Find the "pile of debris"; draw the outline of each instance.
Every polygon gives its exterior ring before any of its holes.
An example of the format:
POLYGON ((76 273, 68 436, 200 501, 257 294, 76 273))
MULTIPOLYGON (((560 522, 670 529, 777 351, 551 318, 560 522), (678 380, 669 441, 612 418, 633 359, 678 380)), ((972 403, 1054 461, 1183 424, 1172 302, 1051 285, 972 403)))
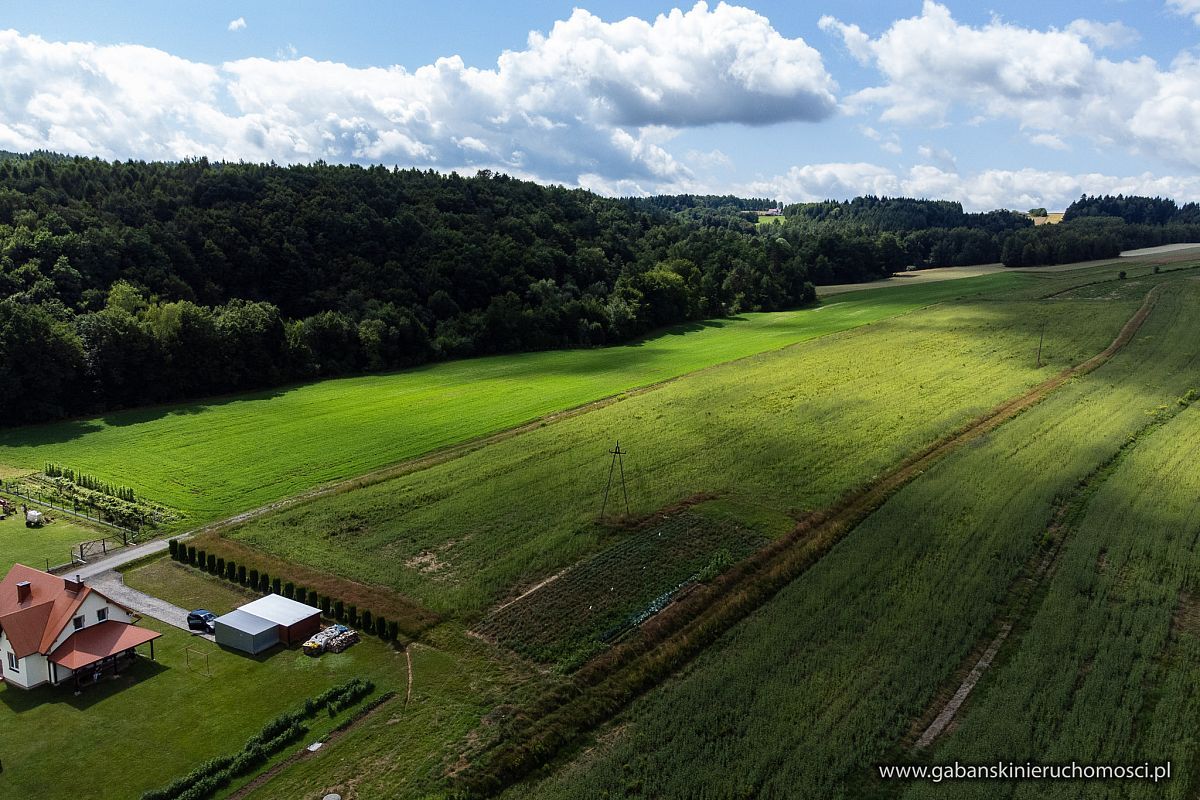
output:
POLYGON ((360 640, 358 632, 340 624, 335 624, 320 631, 305 642, 302 647, 304 653, 313 656, 318 656, 325 652, 340 653, 360 640))

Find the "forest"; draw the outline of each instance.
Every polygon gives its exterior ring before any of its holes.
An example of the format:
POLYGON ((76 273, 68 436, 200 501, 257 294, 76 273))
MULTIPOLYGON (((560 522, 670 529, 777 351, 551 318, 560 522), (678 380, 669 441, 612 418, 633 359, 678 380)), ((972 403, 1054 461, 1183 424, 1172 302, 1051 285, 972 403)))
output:
POLYGON ((1073 222, 1035 228, 1026 215, 1008 211, 968 214, 955 202, 870 197, 793 205, 773 224, 758 225, 755 211, 776 204, 770 199, 688 195, 616 199, 482 171, 471 177, 381 166, 222 163, 199 159, 173 163, 113 162, 40 153, 26 155, 0 154, 0 420, 17 424, 484 354, 605 345, 634 339, 660 327, 694 320, 797 307, 815 301, 814 284, 869 281, 902 269, 996 262, 1017 266, 1109 256, 1120 248, 1200 237, 1194 206, 1144 209, 1131 198, 1118 198, 1129 219, 1110 215, 1111 198, 1084 198, 1072 207, 1073 222))

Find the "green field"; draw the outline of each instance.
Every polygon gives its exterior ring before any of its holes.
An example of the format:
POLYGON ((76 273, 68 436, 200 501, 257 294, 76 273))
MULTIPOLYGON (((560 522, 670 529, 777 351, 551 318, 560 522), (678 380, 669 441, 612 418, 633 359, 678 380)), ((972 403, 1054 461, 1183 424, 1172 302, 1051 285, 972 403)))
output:
MULTIPOLYGON (((1007 659, 977 689, 977 698, 958 727, 931 756, 941 763, 957 759, 973 763, 997 753, 1017 761, 1115 763, 1172 762, 1175 779, 1167 785, 1100 783, 1090 787, 1089 797, 1194 797, 1200 780, 1196 764, 1195 721, 1200 710, 1200 557, 1196 547, 1200 532, 1200 473, 1194 466, 1200 451, 1200 410, 1194 405, 1136 444, 1098 490, 1075 525, 1057 571, 1007 659)), ((913 787, 908 797, 1078 797, 1076 787, 1041 787, 1036 793, 1011 783, 987 786, 913 787)))
MULTIPOLYGON (((382 690, 405 687, 404 655, 376 641, 365 641, 341 654, 310 658, 297 649, 275 650, 256 658, 224 650, 180 631, 145 619, 141 624, 164 633, 155 643, 156 662, 140 661, 116 680, 91 688, 76 698, 69 687, 45 687, 28 692, 0 686, 0 763, 0 797, 84 797, 97 800, 126 800, 181 776, 206 759, 236 751, 271 718, 334 685, 357 676, 371 678, 382 690), (208 653, 207 673, 187 664, 189 646, 208 653)), ((345 712, 337 718, 316 717, 308 737, 315 738, 353 712, 345 712)))
POLYGON ((650 513, 697 493, 713 494, 792 519, 826 505, 895 462, 1020 391, 1104 349, 1141 298, 1106 303, 993 299, 951 303, 714 368, 617 403, 500 441, 456 459, 351 492, 321 498, 234 529, 227 536, 271 554, 400 591, 435 611, 475 615, 517 586, 530 585, 605 546, 621 533, 596 523, 609 464, 607 452, 617 438, 629 452, 625 464, 633 515, 650 513), (1035 367, 1041 322, 1047 321, 1042 368, 1035 367))
POLYGON ((111 413, 100 418, 0 431, 0 468, 41 469, 48 460, 136 490, 140 495, 178 509, 189 516, 179 526, 214 520, 302 492, 320 484, 350 477, 586 403, 717 364, 892 317, 943 300, 999 288, 1036 284, 1036 277, 1004 274, 968 280, 856 293, 820 307, 788 312, 753 314, 678 327, 630 345, 592 350, 557 351, 456 361, 390 374, 350 378, 196 403, 111 413))
MULTIPOLYGON (((1123 463, 1091 500, 1033 625, 1043 636, 1017 651, 985 698, 933 762, 1022 760, 1139 763, 1176 745, 1179 797, 1195 778, 1194 737, 1190 731, 1196 686, 1195 639, 1179 635, 1180 648, 1167 650, 1179 668, 1158 667, 1174 612, 1178 631, 1190 631, 1196 618, 1178 612, 1180 591, 1196 573, 1194 479, 1163 494, 1155 467, 1180 468, 1196 453, 1194 427, 1180 444, 1170 432, 1195 423, 1196 412, 1176 402, 1200 383, 1200 347, 1191 333, 1200 322, 1200 283, 1173 283, 1132 343, 1097 371, 1066 384, 1043 402, 944 459, 895 495, 803 575, 697 659, 682 676, 643 697, 573 760, 539 783, 515 787, 511 797, 579 797, 892 796, 905 789, 947 797, 967 796, 964 783, 938 787, 882 786, 872 778, 872 765, 904 760, 899 745, 947 685, 955 687, 958 667, 995 633, 996 622, 1012 610, 1022 579, 1046 554, 1055 510, 1141 431, 1164 449, 1123 463), (1183 706, 1161 716, 1150 711, 1169 701, 1183 706), (1163 413, 1179 414, 1160 428, 1163 413), (1098 577, 1095 564, 1110 565, 1098 577)), ((1055 787, 1062 797, 1095 797, 1093 783, 1064 783, 1055 787)), ((984 783, 969 787, 979 797, 995 797, 1002 784, 984 783)), ((1044 784, 1030 784, 1013 796, 1045 797, 1044 784)), ((1112 785, 1117 797, 1129 785, 1112 785)))
POLYGON ((25 527, 24 518, 20 510, 21 499, 6 495, 7 499, 16 504, 17 512, 0 521, 0 575, 7 572, 13 563, 22 563, 35 568, 43 569, 70 561, 72 550, 80 543, 113 535, 111 530, 100 530, 60 512, 48 511, 54 521, 41 528, 30 529, 25 527))
POLYGON ((571 567, 549 583, 509 603, 487 616, 475 630, 522 654, 568 668, 576 667, 614 638, 633 627, 637 619, 650 614, 658 601, 664 601, 696 581, 710 578, 750 553, 767 539, 762 534, 728 521, 717 521, 695 513, 685 512, 672 515, 632 534, 593 557, 571 567))

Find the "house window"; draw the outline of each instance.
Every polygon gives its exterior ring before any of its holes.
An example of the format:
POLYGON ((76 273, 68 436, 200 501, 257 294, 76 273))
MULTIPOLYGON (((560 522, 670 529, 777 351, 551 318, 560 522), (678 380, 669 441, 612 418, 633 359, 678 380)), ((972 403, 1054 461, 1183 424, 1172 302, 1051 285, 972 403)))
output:
POLYGON ((83 628, 85 623, 85 617, 81 615, 74 618, 73 621, 74 630, 79 630, 83 628))
POLYGON ((97 618, 98 622, 102 622, 108 620, 108 611, 107 607, 97 610, 97 618))
POLYGON ((8 670, 14 673, 19 673, 19 661, 13 652, 7 652, 8 662, 8 670))

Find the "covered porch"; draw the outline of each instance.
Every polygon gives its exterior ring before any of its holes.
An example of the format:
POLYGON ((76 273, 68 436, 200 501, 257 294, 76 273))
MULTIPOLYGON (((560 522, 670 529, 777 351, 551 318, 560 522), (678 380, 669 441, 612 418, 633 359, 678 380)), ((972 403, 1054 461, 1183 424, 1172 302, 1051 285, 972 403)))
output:
POLYGON ((56 686, 73 677, 77 689, 96 683, 108 674, 118 674, 137 657, 136 647, 149 643, 150 647, 149 657, 154 660, 154 640, 162 635, 157 632, 118 621, 107 621, 75 632, 50 655, 50 683, 56 686))

